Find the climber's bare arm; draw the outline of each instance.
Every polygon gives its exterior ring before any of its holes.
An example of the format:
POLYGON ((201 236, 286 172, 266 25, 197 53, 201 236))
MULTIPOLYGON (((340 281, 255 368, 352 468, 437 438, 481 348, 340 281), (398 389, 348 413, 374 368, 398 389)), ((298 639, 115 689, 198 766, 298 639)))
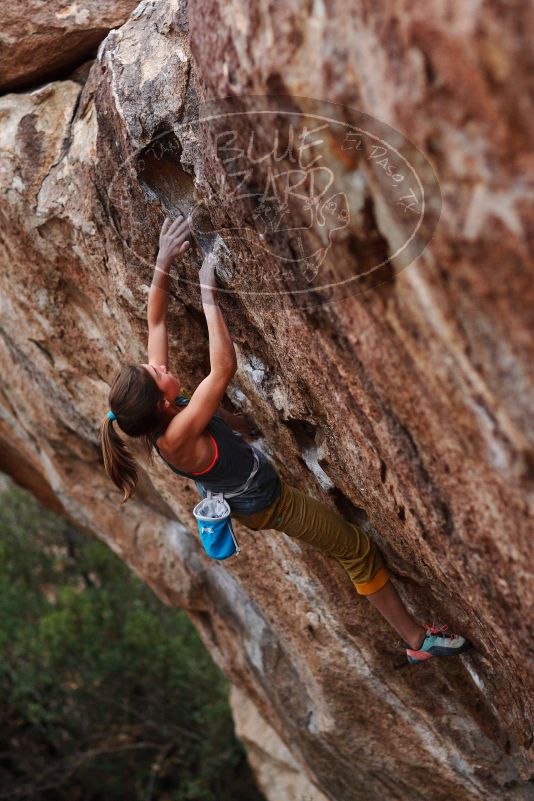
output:
POLYGON ((147 308, 148 334, 148 363, 156 365, 167 364, 168 356, 168 337, 166 323, 166 316, 170 291, 170 270, 175 257, 184 253, 190 246, 188 239, 190 235, 190 220, 179 216, 174 222, 166 218, 161 228, 158 255, 154 275, 149 293, 147 308))
POLYGON ((210 372, 197 387, 183 411, 172 419, 164 434, 164 445, 170 452, 178 450, 185 444, 196 440, 204 431, 213 414, 219 409, 227 388, 237 369, 237 360, 233 343, 221 310, 218 305, 215 275, 215 259, 211 256, 207 256, 199 273, 202 302, 208 328, 209 340, 210 372))
POLYGON ((191 397, 189 402, 180 413, 171 420, 162 438, 162 444, 169 453, 179 453, 183 447, 188 448, 203 434, 207 425, 225 394, 227 388, 233 377, 235 370, 212 370, 200 383, 191 397))

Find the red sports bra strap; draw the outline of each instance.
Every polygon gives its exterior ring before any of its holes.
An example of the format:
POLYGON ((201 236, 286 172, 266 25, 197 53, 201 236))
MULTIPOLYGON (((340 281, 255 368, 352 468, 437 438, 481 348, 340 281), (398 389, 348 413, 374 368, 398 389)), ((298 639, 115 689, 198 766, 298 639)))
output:
POLYGON ((215 451, 213 458, 209 466, 205 470, 197 472, 192 472, 191 475, 201 475, 211 470, 216 463, 218 459, 219 455, 218 445, 216 440, 214 436, 209 431, 208 433, 214 445, 215 451))

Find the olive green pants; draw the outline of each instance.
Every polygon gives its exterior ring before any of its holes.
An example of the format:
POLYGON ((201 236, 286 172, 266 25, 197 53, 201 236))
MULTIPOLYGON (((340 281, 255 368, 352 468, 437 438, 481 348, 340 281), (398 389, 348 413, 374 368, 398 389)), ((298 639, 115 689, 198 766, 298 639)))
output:
POLYGON ((384 566, 382 556, 376 545, 358 525, 347 521, 336 512, 329 509, 325 505, 286 483, 282 480, 282 493, 271 506, 251 514, 239 514, 232 512, 232 517, 252 529, 274 529, 307 543, 335 557, 345 569, 359 594, 369 595, 381 589, 389 579, 389 575, 384 566))

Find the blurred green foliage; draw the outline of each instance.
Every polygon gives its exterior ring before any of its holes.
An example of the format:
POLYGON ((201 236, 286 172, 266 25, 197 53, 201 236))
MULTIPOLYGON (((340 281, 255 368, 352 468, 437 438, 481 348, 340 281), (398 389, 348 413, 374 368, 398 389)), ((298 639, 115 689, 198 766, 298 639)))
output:
POLYGON ((261 801, 263 797, 256 788, 242 746, 235 737, 228 699, 229 684, 211 659, 185 612, 166 607, 108 547, 40 506, 28 493, 7 481, 7 489, 0 488, 0 800, 19 801, 261 801))

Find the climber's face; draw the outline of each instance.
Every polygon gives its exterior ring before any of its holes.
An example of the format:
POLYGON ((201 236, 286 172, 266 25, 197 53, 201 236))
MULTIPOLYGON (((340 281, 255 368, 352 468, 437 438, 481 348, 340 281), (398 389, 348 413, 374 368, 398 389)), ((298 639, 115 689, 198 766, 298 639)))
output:
POLYGON ((146 369, 164 395, 167 400, 172 403, 180 392, 180 383, 174 375, 168 371, 166 365, 155 366, 147 363, 140 365, 145 369, 146 369))

